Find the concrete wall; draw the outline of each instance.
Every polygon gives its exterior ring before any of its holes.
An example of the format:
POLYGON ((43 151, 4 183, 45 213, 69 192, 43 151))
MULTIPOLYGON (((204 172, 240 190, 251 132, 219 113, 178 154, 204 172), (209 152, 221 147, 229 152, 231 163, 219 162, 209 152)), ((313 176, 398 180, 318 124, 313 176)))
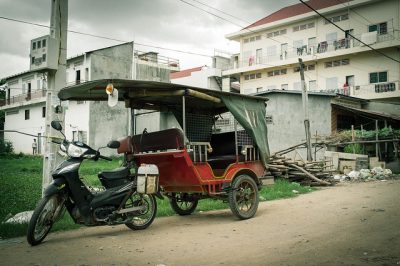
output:
POLYGON ((170 80, 169 75, 170 77, 170 70, 164 67, 142 64, 138 63, 137 65, 136 63, 136 70, 135 68, 136 75, 134 78, 137 80, 145 80, 154 81, 169 82, 170 80))
MULTIPOLYGON (((272 124, 268 124, 268 137, 271 153, 279 151, 301 143, 305 141, 304 119, 301 94, 285 93, 275 92, 277 93, 269 93, 265 95, 269 99, 266 110, 267 116, 272 116, 272 124)), ((309 105, 310 127, 312 136, 314 136, 317 130, 319 135, 330 135, 331 131, 331 104, 330 106, 331 97, 327 96, 319 96, 309 95, 309 105)), ((306 159, 306 154, 305 150, 301 150, 302 157, 306 159)))
MULTIPOLYGON (((120 103, 116 106, 111 108, 107 105, 107 102, 91 102, 89 109, 90 114, 89 125, 89 146, 96 148, 106 145, 109 140, 119 138, 128 135, 129 131, 129 122, 130 114, 129 109, 125 108, 124 103, 120 103)), ((132 77, 132 69, 133 47, 132 43, 129 43, 95 51, 91 53, 90 66, 90 76, 91 80, 108 78, 131 79, 132 77)), ((108 154, 113 151, 106 149, 102 152, 108 154)))
POLYGON ((171 82, 172 83, 203 88, 215 90, 221 90, 221 89, 215 79, 215 77, 221 77, 221 71, 220 69, 204 67, 199 71, 192 72, 190 76, 180 78, 172 79, 171 82))
MULTIPOLYGON (((43 137, 45 130, 44 124, 46 119, 42 115, 42 108, 45 107, 45 103, 41 103, 33 105, 28 105, 18 108, 10 109, 6 110, 5 123, 5 130, 15 130, 37 136, 39 132, 43 137), (30 116, 28 120, 25 119, 25 110, 29 110, 30 116)), ((5 140, 8 140, 12 142, 14 147, 14 152, 17 153, 21 152, 23 153, 32 154, 32 145, 34 137, 29 136, 21 134, 10 132, 5 132, 4 135, 5 140)), ((41 143, 43 144, 45 140, 41 139, 41 143)), ((43 147, 41 148, 42 152, 43 152, 43 147)))

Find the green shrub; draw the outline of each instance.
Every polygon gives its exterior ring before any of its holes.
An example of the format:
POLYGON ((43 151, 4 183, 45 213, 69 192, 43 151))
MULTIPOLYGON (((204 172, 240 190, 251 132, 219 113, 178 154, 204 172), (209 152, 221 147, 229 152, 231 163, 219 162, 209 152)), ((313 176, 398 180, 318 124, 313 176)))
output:
POLYGON ((353 147, 354 149, 354 153, 357 154, 362 154, 362 148, 360 144, 358 143, 354 144, 349 144, 344 147, 344 152, 347 153, 353 153, 353 147))
POLYGON ((14 150, 13 145, 11 141, 7 141, 7 140, 0 139, 0 153, 1 155, 5 154, 9 154, 13 153, 14 150))

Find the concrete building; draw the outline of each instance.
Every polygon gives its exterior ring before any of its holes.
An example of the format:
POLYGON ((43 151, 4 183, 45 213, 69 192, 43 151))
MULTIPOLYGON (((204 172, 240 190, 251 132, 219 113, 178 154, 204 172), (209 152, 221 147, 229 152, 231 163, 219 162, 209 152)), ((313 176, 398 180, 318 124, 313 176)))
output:
MULTIPOLYGON (((133 49, 134 43, 130 42, 119 45, 91 51, 68 59, 66 81, 68 86, 87 81, 106 78, 151 80, 169 82, 170 71, 179 71, 179 61, 174 59, 161 56, 153 52, 140 52, 133 49)), ((31 66, 31 70, 5 78, 6 82, 6 100, 0 103, 0 110, 5 110, 5 130, 15 130, 37 136, 39 144, 38 151, 43 151, 42 142, 40 136, 44 136, 45 128, 45 108, 47 82, 43 64, 50 64, 51 59, 46 54, 46 44, 49 40, 48 36, 44 36, 31 41, 31 66)), ((109 140, 125 136, 131 131, 130 117, 131 118, 130 110, 125 108, 124 103, 119 103, 116 107, 110 108, 104 102, 82 102, 71 101, 62 104, 65 110, 65 133, 68 139, 81 140, 93 147, 104 146, 109 140)), ((13 142, 15 152, 32 153, 32 144, 34 137, 5 131, 4 138, 13 142)))
POLYGON ((232 56, 230 65, 224 68, 223 75, 226 84, 235 81, 240 81, 240 93, 249 94, 271 90, 301 90, 298 58, 302 58, 306 67, 305 77, 307 86, 310 91, 340 93, 365 99, 376 99, 399 102, 400 98, 399 77, 400 73, 399 54, 399 29, 400 0, 359 0, 347 1, 325 0, 311 0, 307 3, 332 22, 343 28, 344 32, 340 30, 306 6, 301 3, 283 8, 267 16, 239 31, 226 35, 228 39, 240 42, 240 53, 232 56), (378 51, 373 50, 351 36, 354 36, 378 51))

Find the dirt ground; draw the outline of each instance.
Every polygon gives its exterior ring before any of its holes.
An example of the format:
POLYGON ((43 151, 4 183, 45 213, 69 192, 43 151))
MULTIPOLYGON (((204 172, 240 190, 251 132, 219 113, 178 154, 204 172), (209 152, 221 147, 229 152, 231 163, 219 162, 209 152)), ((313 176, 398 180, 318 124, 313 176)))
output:
POLYGON ((146 231, 132 231, 124 226, 84 228, 70 232, 50 233, 44 243, 36 247, 30 247, 24 237, 0 242, 0 265, 7 265, 400 265, 400 181, 376 182, 343 184, 294 198, 261 203, 257 215, 251 220, 237 221, 228 210, 199 213, 186 217, 175 217, 158 218, 146 231))

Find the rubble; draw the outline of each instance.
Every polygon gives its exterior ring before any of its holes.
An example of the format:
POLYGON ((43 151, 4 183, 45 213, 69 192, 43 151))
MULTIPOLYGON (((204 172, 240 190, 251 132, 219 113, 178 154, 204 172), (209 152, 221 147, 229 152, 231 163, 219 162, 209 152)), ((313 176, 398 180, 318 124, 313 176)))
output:
POLYGON ((338 175, 334 175, 334 180, 341 181, 341 182, 346 181, 364 181, 381 180, 383 181, 387 179, 396 179, 400 178, 400 176, 398 175, 394 175, 390 169, 384 169, 381 167, 375 167, 371 169, 360 169, 360 171, 352 171, 347 174, 338 175))

